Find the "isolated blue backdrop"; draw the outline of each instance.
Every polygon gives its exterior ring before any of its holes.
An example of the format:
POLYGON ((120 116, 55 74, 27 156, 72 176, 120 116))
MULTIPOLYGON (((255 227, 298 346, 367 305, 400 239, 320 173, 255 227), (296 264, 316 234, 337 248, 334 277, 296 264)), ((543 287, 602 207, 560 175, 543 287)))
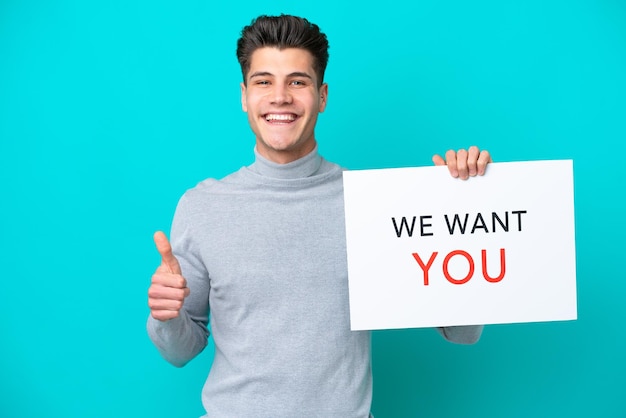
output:
POLYGON ((283 12, 304 15, 320 25, 330 38, 329 104, 317 130, 321 154, 351 169, 427 165, 433 153, 476 144, 491 151, 496 161, 574 159, 579 317, 578 321, 488 326, 477 346, 465 347, 445 343, 432 329, 375 331, 373 339, 375 387, 374 412, 377 417, 626 417, 626 275, 624 271, 624 143, 626 139, 626 4, 620 0, 437 1, 430 0, 377 3, 318 1, 295 6, 293 2, 260 2, 4 0, 0 3, 0 266, 0 417, 196 417, 201 414, 200 391, 212 359, 212 347, 183 369, 176 369, 161 359, 145 333, 147 291, 151 273, 160 260, 151 239, 154 229, 168 230, 177 200, 184 191, 206 177, 220 177, 252 161, 253 139, 239 105, 240 72, 233 53, 240 29, 258 14, 283 12))

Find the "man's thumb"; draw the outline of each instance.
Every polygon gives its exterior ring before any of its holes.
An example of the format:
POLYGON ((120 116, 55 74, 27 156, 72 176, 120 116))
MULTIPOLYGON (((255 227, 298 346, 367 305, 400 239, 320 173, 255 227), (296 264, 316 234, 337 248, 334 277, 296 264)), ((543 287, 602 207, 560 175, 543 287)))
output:
POLYGON ((171 246, 165 234, 161 231, 157 231, 153 237, 156 247, 161 256, 162 260, 162 265, 168 268, 171 273, 177 274, 181 274, 180 267, 178 261, 174 255, 173 255, 171 246))

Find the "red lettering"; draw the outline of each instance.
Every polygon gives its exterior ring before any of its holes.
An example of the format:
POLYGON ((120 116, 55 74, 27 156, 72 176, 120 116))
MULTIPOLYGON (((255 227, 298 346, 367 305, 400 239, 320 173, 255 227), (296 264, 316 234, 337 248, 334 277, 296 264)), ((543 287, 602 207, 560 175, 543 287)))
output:
POLYGON ((469 281, 473 275, 474 271, 474 261, 471 256, 467 252, 460 250, 456 250, 449 253, 445 258, 443 262, 443 272, 446 278, 450 283, 457 284, 463 284, 469 281), (456 255, 462 255, 468 260, 469 264, 469 271, 466 277, 460 280, 457 280, 451 277, 448 270, 448 264, 451 258, 456 255))
MULTIPOLYGON (((461 285, 470 281, 473 276, 475 269, 475 263, 473 258, 468 252, 461 250, 454 250, 445 256, 442 266, 443 273, 446 279, 451 283, 457 285, 461 285), (449 263, 453 256, 462 256, 467 260, 469 269, 467 275, 461 279, 457 279, 452 276, 449 270, 449 263)), ((506 273, 506 265, 505 248, 500 248, 500 271, 497 277, 493 277, 488 274, 487 267, 487 250, 482 248, 481 253, 482 273, 485 280, 491 283, 498 283, 503 279, 506 273)), ((418 253, 412 253, 414 258, 423 271, 425 287, 429 285, 429 272, 439 252, 433 252, 430 257, 427 263, 424 263, 418 253)))
POLYGON ((433 252, 427 264, 425 265, 421 259, 418 253, 412 253, 413 256, 419 265, 422 269, 424 274, 424 284, 426 287, 429 283, 429 277, 428 272, 434 261, 438 253, 439 252, 433 252))
POLYGON ((486 250, 483 249, 481 252, 482 268, 483 277, 490 283, 495 283, 501 281, 504 277, 506 271, 505 250, 504 248, 500 248, 500 273, 497 277, 493 278, 488 275, 487 270, 486 250))

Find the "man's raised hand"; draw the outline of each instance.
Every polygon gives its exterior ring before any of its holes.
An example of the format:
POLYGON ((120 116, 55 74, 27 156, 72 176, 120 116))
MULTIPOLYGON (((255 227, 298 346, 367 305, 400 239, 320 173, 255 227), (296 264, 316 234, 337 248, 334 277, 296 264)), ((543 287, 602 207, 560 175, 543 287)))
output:
POLYGON ((182 275, 179 263, 175 256, 173 255, 171 246, 167 238, 163 232, 159 231, 154 234, 154 241, 157 249, 161 256, 161 264, 156 270, 152 277, 151 284, 148 291, 148 303, 153 317, 158 320, 165 321, 178 317, 180 311, 183 305, 184 299, 189 295, 190 291, 185 280, 182 275))
POLYGON ((436 166, 447 165, 450 173, 453 177, 465 180, 476 175, 484 175, 487 164, 492 162, 492 158, 487 150, 480 151, 477 146, 472 146, 467 150, 461 149, 456 152, 452 150, 447 151, 445 155, 445 159, 438 155, 434 155, 432 159, 436 166))

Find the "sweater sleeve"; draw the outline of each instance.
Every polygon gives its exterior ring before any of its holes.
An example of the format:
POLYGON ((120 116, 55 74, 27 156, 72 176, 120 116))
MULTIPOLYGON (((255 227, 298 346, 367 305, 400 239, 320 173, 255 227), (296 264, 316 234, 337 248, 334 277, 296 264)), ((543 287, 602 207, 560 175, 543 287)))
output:
POLYGON ((479 341, 484 325, 473 325, 471 326, 460 326, 440 327, 436 328, 439 333, 448 341, 459 344, 474 344, 479 341))
POLYGON ((173 252, 179 262, 183 276, 186 280, 190 293, 186 299, 178 317, 167 321, 160 321, 149 316, 147 324, 148 335, 163 357, 172 364, 178 367, 182 367, 197 355, 206 347, 209 334, 208 325, 210 287, 208 273, 192 234, 193 230, 190 226, 193 215, 192 205, 189 205, 185 194, 179 203, 175 213, 170 236, 173 252))

